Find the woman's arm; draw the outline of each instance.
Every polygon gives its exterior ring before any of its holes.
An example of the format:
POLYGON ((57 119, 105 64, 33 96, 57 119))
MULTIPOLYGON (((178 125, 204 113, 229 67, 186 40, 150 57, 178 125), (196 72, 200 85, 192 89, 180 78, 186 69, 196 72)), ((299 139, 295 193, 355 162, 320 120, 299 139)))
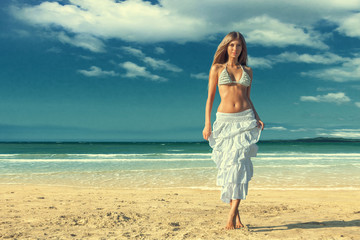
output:
POLYGON ((251 100, 250 95, 252 83, 253 75, 252 69, 249 66, 249 74, 251 79, 251 83, 247 90, 247 96, 253 110, 255 117, 256 118, 258 127, 261 127, 261 130, 263 130, 265 125, 261 120, 257 112, 256 111, 254 106, 251 100))
POLYGON ((203 132, 203 138, 207 141, 211 133, 211 113, 214 100, 216 92, 217 83, 218 79, 218 67, 217 65, 213 65, 210 70, 209 76, 208 93, 208 97, 206 102, 205 115, 205 126, 203 132))

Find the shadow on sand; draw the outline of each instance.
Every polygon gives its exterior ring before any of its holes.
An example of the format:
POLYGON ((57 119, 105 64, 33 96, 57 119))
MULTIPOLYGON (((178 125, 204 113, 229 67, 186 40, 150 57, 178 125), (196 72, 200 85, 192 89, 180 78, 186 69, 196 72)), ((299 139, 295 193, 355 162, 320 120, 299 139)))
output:
POLYGON ((249 230, 253 232, 264 232, 281 230, 298 229, 309 229, 322 228, 343 227, 353 227, 355 226, 360 227, 360 220, 353 220, 349 221, 331 221, 315 222, 317 221, 298 223, 288 224, 273 226, 268 226, 256 227, 248 226, 249 230))

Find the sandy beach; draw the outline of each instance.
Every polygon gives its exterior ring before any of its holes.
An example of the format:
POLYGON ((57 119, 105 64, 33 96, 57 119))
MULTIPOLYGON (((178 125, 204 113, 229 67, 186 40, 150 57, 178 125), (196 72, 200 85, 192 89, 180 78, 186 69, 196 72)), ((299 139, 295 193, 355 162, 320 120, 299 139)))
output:
POLYGON ((1 185, 0 196, 0 238, 5 239, 241 239, 360 239, 360 209, 359 205, 360 191, 333 191, 280 190, 276 191, 264 190, 251 190, 247 200, 243 201, 240 208, 242 220, 247 228, 227 231, 223 229, 228 211, 228 206, 220 201, 218 191, 176 188, 164 189, 104 189, 31 185, 1 185))

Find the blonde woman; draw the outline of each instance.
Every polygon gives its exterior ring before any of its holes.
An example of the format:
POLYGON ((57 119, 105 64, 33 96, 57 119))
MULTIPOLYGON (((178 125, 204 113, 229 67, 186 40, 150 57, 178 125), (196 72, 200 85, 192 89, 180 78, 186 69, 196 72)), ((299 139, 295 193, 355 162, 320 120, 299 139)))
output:
POLYGON ((252 72, 251 68, 247 66, 247 51, 245 39, 239 32, 229 32, 219 45, 214 57, 209 76, 208 96, 206 104, 205 117, 205 126, 203 132, 204 139, 208 140, 212 150, 212 158, 215 162, 218 168, 217 185, 222 187, 220 200, 231 205, 227 223, 225 229, 232 229, 245 227, 240 220, 240 215, 238 210, 241 199, 245 199, 248 191, 248 183, 251 179, 253 174, 253 169, 251 157, 255 157, 258 149, 256 144, 264 127, 264 123, 260 119, 250 98, 250 93, 252 82, 252 72), (216 120, 211 129, 211 113, 217 86, 221 100, 216 113, 216 120))

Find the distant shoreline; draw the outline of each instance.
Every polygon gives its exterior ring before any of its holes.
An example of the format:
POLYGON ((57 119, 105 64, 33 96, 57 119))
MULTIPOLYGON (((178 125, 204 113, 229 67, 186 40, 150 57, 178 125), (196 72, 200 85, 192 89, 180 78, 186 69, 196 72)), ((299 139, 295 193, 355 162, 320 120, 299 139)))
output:
MULTIPOLYGON (((76 144, 74 143, 83 144, 135 144, 139 143, 144 144, 149 143, 147 144, 164 143, 179 143, 177 144, 186 143, 208 143, 205 141, 0 141, 0 144, 12 144, 19 143, 23 144, 30 143, 55 144, 67 143, 76 144)), ((312 138, 290 139, 284 139, 264 140, 260 140, 259 143, 282 143, 313 142, 360 142, 360 139, 337 138, 321 137, 317 137, 316 138, 312 138)))
POLYGON ((263 140, 260 142, 360 142, 360 139, 356 139, 338 138, 320 137, 316 137, 318 138, 307 138, 288 140, 263 140))

